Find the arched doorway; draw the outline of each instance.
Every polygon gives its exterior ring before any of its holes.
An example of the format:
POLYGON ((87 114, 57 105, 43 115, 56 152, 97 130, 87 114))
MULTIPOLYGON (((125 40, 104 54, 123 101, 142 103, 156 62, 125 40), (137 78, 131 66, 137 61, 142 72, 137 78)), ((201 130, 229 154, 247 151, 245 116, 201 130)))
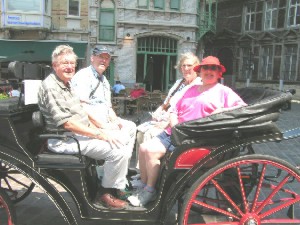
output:
POLYGON ((148 36, 146 37, 142 37, 137 39, 137 63, 136 78, 137 82, 141 83, 145 83, 146 89, 150 91, 155 90, 167 91, 170 87, 176 80, 176 71, 174 67, 176 65, 177 57, 177 40, 171 38, 155 36, 148 36))

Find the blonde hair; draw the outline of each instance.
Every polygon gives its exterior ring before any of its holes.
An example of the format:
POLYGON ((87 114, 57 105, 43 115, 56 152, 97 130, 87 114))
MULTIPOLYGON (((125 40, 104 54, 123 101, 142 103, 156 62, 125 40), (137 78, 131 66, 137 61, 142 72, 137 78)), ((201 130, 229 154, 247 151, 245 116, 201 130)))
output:
POLYGON ((180 69, 183 63, 186 59, 190 59, 194 61, 194 64, 200 64, 200 60, 199 59, 194 53, 190 52, 188 52, 181 54, 181 55, 175 67, 175 69, 180 69))
POLYGON ((77 61, 78 57, 77 56, 74 52, 72 47, 68 45, 60 45, 56 47, 52 53, 52 63, 56 63, 57 61, 58 56, 62 55, 63 54, 69 54, 74 55, 75 60, 77 61))

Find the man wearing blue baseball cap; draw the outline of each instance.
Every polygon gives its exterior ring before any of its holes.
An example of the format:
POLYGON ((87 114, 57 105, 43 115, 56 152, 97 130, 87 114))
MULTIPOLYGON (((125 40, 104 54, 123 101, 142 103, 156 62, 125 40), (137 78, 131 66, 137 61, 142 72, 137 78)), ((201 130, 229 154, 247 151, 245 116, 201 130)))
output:
MULTIPOLYGON (((91 57, 90 56, 91 65, 78 71, 72 79, 71 83, 82 104, 90 119, 100 128, 110 131, 112 136, 121 136, 119 138, 128 140, 128 142, 124 144, 126 150, 131 155, 135 141, 136 135, 136 126, 134 122, 122 119, 116 115, 112 108, 111 97, 111 87, 107 79, 103 74, 104 72, 109 66, 111 59, 111 53, 109 49, 104 46, 98 46, 93 49, 91 57)), ((117 194, 119 198, 126 196, 125 190, 118 190, 117 194)), ((103 201, 104 205, 109 205, 111 200, 104 197, 103 201)), ((128 167, 123 169, 128 171, 128 167)), ((114 174, 113 176, 118 176, 118 174, 114 174)), ((124 151, 123 146, 121 151, 124 151)))

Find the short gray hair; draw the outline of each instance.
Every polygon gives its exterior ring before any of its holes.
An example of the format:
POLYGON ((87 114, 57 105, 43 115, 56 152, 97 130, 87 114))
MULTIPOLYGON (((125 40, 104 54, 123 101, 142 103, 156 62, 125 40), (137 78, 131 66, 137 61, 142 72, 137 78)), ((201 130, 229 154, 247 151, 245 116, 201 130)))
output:
POLYGON ((73 50, 73 48, 71 46, 67 45, 60 45, 56 47, 52 53, 52 63, 53 63, 57 62, 57 58, 62 54, 70 54, 74 55, 75 60, 77 61, 78 57, 77 56, 73 50))

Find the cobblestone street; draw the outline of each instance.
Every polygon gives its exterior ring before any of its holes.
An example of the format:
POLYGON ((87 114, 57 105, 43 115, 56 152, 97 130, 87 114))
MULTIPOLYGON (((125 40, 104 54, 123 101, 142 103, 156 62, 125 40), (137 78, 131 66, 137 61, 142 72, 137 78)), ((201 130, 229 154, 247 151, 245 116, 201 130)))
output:
MULTIPOLYGON (((55 206, 43 192, 39 187, 35 187, 32 193, 22 201, 16 204, 16 208, 18 217, 19 225, 30 225, 34 224, 41 225, 62 225, 67 224, 59 213, 55 206)), ((290 140, 279 142, 281 143, 271 142, 260 144, 254 144, 253 147, 256 153, 275 156, 285 160, 293 164, 300 164, 300 138, 296 138, 290 140)), ((298 127, 300 127, 300 121, 299 117, 300 107, 300 103, 292 103, 292 109, 287 111, 283 111, 279 121, 277 123, 282 131, 298 127)), ((78 220, 78 225, 93 225, 108 224, 106 223, 101 223, 94 221, 81 220, 77 209, 74 203, 72 203, 72 209, 78 220)), ((68 202, 72 202, 72 198, 57 184, 57 189, 62 192, 68 202)), ((176 212, 175 211, 170 215, 168 225, 175 224, 176 212)), ((111 225, 112 225, 117 223, 110 222, 111 225)), ((134 224, 132 223, 121 223, 124 224, 134 224)), ((137 119, 132 117, 132 121, 137 119)))

